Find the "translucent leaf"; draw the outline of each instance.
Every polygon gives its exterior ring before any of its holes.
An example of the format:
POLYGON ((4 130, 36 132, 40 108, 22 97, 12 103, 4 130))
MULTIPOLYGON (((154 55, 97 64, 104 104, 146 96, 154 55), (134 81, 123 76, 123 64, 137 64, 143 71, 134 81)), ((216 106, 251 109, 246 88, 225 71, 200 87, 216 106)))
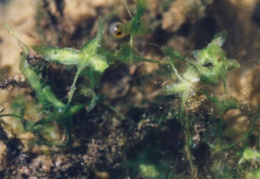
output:
POLYGON ((137 3, 137 11, 135 15, 132 19, 132 20, 122 26, 122 30, 125 34, 136 35, 142 35, 147 34, 152 32, 152 29, 141 20, 147 5, 145 0, 138 0, 137 3))
POLYGON ((6 22, 5 25, 11 35, 17 42, 22 49, 24 53, 29 53, 30 52, 30 48, 26 45, 18 38, 10 27, 6 22))
POLYGON ((94 95, 88 107, 87 112, 89 112, 96 106, 97 102, 101 101, 101 100, 105 99, 106 96, 104 95, 96 95, 94 92, 94 95))
POLYGON ((240 66, 240 63, 239 65, 238 61, 232 59, 228 59, 227 63, 226 66, 227 64, 227 69, 230 70, 237 68, 241 67, 240 66))
POLYGON ((99 73, 103 73, 108 67, 109 66, 104 57, 99 55, 92 55, 91 57, 91 61, 90 59, 89 64, 93 70, 99 72, 99 73))
POLYGON ((183 59, 184 57, 176 50, 172 48, 167 46, 163 46, 162 49, 165 55, 171 57, 172 58, 176 58, 183 59))
POLYGON ((31 87, 34 89, 39 100, 43 105, 51 105, 55 107, 56 109, 61 110, 65 109, 66 108, 65 104, 64 104, 59 100, 56 97, 49 86, 42 80, 40 79, 39 75, 35 72, 27 61, 26 58, 26 56, 22 56, 22 58, 20 64, 20 69, 22 73, 26 78, 26 79, 31 87))
POLYGON ((79 50, 74 49, 70 48, 66 48, 52 47, 40 45, 37 45, 32 47, 33 49, 34 50, 43 57, 46 61, 53 62, 70 65, 77 64, 80 62, 81 54, 79 50))
POLYGON ((143 57, 133 48, 129 45, 127 44, 123 44, 120 49, 117 53, 116 55, 119 60, 124 63, 128 64, 140 62, 142 61, 143 62, 149 62, 156 63, 156 61, 148 59, 147 59, 143 57))
POLYGON ((125 34, 130 35, 143 35, 148 34, 152 32, 152 30, 149 26, 144 23, 144 22, 133 19, 127 23, 123 25, 123 29, 122 30, 125 34))
POLYGON ((98 32, 95 38, 85 45, 83 46, 82 51, 83 53, 87 54, 91 54, 96 53, 98 49, 101 45, 102 40, 104 31, 104 25, 103 21, 101 17, 99 17, 98 20, 98 32))
POLYGON ((95 106, 97 102, 97 98, 98 99, 95 93, 93 93, 93 97, 88 107, 87 112, 90 112, 95 106))
POLYGON ((213 40, 210 42, 213 44, 215 44, 219 46, 223 46, 225 42, 227 34, 227 32, 225 31, 220 31, 222 32, 218 32, 218 33, 214 35, 213 40))

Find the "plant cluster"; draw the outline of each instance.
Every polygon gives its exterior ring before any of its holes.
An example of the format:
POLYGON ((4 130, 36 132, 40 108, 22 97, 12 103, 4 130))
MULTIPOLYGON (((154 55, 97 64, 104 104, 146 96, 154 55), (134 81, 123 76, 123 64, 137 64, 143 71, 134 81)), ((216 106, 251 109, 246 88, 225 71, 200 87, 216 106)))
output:
MULTIPOLYGON (((115 32, 119 34, 123 33, 126 36, 130 36, 129 42, 122 44, 118 50, 114 50, 108 49, 102 41, 104 30, 104 23, 101 17, 98 20, 98 31, 96 37, 84 45, 80 50, 69 48, 63 48, 39 45, 29 47, 19 40, 7 24, 6 25, 11 34, 19 44, 22 49, 20 64, 20 70, 25 77, 28 84, 34 90, 42 110, 44 114, 41 119, 35 122, 26 119, 22 116, 11 114, 1 114, 0 117, 12 116, 21 120, 25 131, 29 131, 34 133, 41 137, 40 142, 50 145, 54 145, 66 147, 72 144, 73 116, 86 108, 88 113, 96 107, 105 97, 101 94, 95 94, 100 85, 102 77, 106 70, 112 66, 124 63, 130 65, 142 62, 155 63, 159 65, 161 71, 166 72, 169 78, 170 84, 164 85, 161 90, 161 96, 170 96, 169 100, 164 103, 168 103, 174 95, 174 97, 179 96, 181 101, 176 106, 165 112, 171 113, 170 117, 166 117, 162 114, 162 120, 178 120, 184 133, 184 151, 189 164, 190 171, 193 176, 198 175, 198 170, 193 161, 192 149, 196 142, 192 136, 197 132, 199 139, 201 130, 204 136, 204 142, 216 153, 233 147, 248 138, 252 134, 256 121, 260 116, 253 116, 252 126, 239 141, 231 144, 225 145, 221 138, 223 125, 212 126, 204 127, 200 130, 194 127, 196 123, 194 119, 197 113, 191 112, 188 107, 192 104, 190 101, 200 95, 206 96, 208 104, 218 111, 214 114, 221 122, 224 115, 228 110, 235 109, 242 109, 242 106, 236 100, 227 98, 219 99, 206 90, 208 86, 215 85, 222 81, 226 92, 226 76, 230 70, 237 68, 240 66, 236 60, 228 59, 226 53, 222 48, 225 41, 226 35, 225 31, 216 34, 211 42, 203 50, 197 50, 193 52, 194 60, 188 59, 183 56, 175 50, 168 46, 158 47, 164 54, 164 60, 158 60, 148 59, 142 56, 134 46, 134 40, 135 36, 148 34, 152 31, 146 23, 142 20, 146 7, 146 0, 137 0, 137 4, 136 13, 129 22, 122 24, 117 24, 115 32), (51 82, 46 82, 44 76, 44 71, 49 63, 61 64, 67 67, 71 70, 76 66, 76 71, 75 76, 66 96, 61 99, 57 93, 52 89, 51 82), (57 129, 55 124, 61 126, 67 139, 61 143, 54 142, 55 138, 47 137, 45 135, 57 129), (86 98, 88 99, 81 103, 74 99, 77 89, 80 85, 78 81, 81 76, 87 81, 79 81, 84 85, 86 98), (215 130, 214 141, 210 132, 213 128, 215 130)), ((137 162, 139 166, 139 172, 143 177, 152 178, 163 176, 156 165, 151 164, 145 160, 137 162)), ((252 153, 247 149, 243 154, 240 162, 247 160, 249 155, 259 157, 259 152, 252 153)), ((119 113, 123 119, 125 117, 110 105, 110 109, 119 113)), ((207 120, 214 117, 212 113, 207 120)), ((203 117, 208 114, 199 114, 203 117)))

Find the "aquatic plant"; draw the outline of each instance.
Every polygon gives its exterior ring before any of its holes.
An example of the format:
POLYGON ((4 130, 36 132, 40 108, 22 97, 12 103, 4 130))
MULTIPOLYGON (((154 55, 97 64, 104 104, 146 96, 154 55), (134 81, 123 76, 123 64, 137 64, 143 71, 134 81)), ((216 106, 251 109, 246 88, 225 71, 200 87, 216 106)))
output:
MULTIPOLYGON (((6 26, 10 33, 16 40, 22 49, 23 50, 19 66, 22 73, 31 87, 36 93, 38 99, 43 108, 48 107, 52 108, 47 110, 51 112, 48 116, 34 123, 24 119, 20 116, 10 114, 3 114, 0 116, 11 116, 20 118, 24 121, 26 130, 35 132, 36 128, 41 128, 41 126, 49 123, 50 122, 57 122, 65 126, 68 139, 70 139, 71 124, 72 116, 84 108, 87 103, 89 105, 87 112, 91 111, 95 106, 100 97, 96 95, 94 91, 100 84, 100 77, 109 66, 115 62, 113 61, 108 62, 106 58, 107 50, 100 50, 102 45, 102 39, 104 31, 103 19, 99 18, 98 23, 98 32, 95 38, 87 43, 79 50, 68 48, 63 48, 40 45, 33 46, 32 49, 19 40, 8 25, 6 23, 6 26), (29 62, 33 60, 38 61, 42 59, 50 63, 58 63, 69 66, 74 65, 78 68, 77 69, 74 79, 67 96, 67 102, 66 104, 56 97, 50 86, 41 79, 42 74, 29 62), (74 93, 76 89, 76 83, 83 70, 88 78, 90 79, 89 94, 93 99, 85 104, 75 105, 71 104, 74 93)), ((133 40, 133 36, 146 33, 143 22, 141 20, 145 7, 145 1, 139 0, 137 4, 137 12, 131 21, 123 26, 123 32, 126 34, 130 33, 131 41, 133 40)), ((131 47, 127 44, 123 44, 120 50, 114 52, 114 55, 119 62, 128 64, 130 63, 143 61, 156 62, 153 60, 145 59, 133 48, 131 42, 131 47)))
MULTIPOLYGON (((39 143, 64 147, 68 147, 72 145, 73 116, 83 111, 88 114, 98 105, 103 103, 104 95, 96 93, 102 81, 102 77, 111 66, 123 64, 130 65, 141 62, 145 62, 158 64, 160 72, 167 73, 163 78, 172 84, 163 85, 160 95, 164 98, 162 102, 166 106, 163 112, 152 113, 153 120, 158 126, 160 132, 166 127, 161 123, 175 120, 175 125, 180 124, 181 129, 184 133, 183 146, 180 147, 186 158, 190 169, 187 169, 194 178, 198 176, 198 168, 194 162, 192 150, 200 143, 205 143, 211 150, 212 157, 222 151, 230 149, 247 139, 252 133, 259 116, 253 116, 252 125, 238 142, 227 143, 222 139, 223 119, 224 114, 229 110, 234 109, 238 109, 242 110, 243 107, 237 100, 227 98, 226 77, 229 71, 240 66, 236 60, 228 59, 226 52, 222 49, 226 36, 226 32, 224 31, 217 33, 209 44, 201 50, 193 51, 194 60, 184 57, 179 52, 168 46, 158 47, 164 54, 164 60, 157 60, 145 58, 135 47, 133 43, 135 36, 148 34, 153 31, 142 19, 147 5, 145 0, 137 0, 136 12, 133 17, 130 12, 131 20, 125 23, 116 24, 113 28, 121 36, 130 36, 129 42, 123 43, 118 50, 110 49, 102 42, 104 30, 104 22, 100 16, 98 20, 98 31, 96 37, 91 40, 87 43, 79 50, 71 48, 64 48, 41 45, 29 47, 19 40, 8 25, 6 25, 10 33, 16 40, 22 49, 22 52, 19 67, 31 89, 35 91, 37 99, 41 106, 40 110, 43 114, 38 121, 33 122, 24 118, 23 114, 3 114, 4 110, 0 111, 0 117, 13 117, 21 120, 23 131, 29 131, 35 134, 39 137, 39 143), (73 74, 72 66, 77 68, 74 77, 67 94, 60 99, 60 95, 56 93, 50 81, 46 81, 44 77, 45 75, 38 67, 46 69, 46 64, 51 63, 60 64, 67 67, 71 74, 73 74), (205 96, 208 107, 203 105, 201 113, 205 112, 209 108, 216 110, 215 114, 198 114, 189 109, 193 99, 197 100, 201 95, 205 96), (226 95, 223 99, 216 97, 206 87, 217 84, 222 81, 226 95), (211 122, 213 121, 218 124, 214 126, 205 126, 200 129, 196 128, 196 121, 194 119, 196 115, 202 117, 211 122), (87 99, 83 102, 74 99, 78 95, 76 90, 79 85, 84 86, 87 99), (179 98, 182 100, 175 107, 171 100, 179 98), (212 128, 215 132, 213 141, 210 132, 212 128), (61 135, 65 136, 63 141, 56 141, 61 135), (203 134, 203 140, 200 136, 201 130, 203 134), (83 76, 83 80, 78 79, 83 76), (198 139, 193 139, 193 135, 198 139)), ((134 171, 134 175, 139 175, 143 177, 153 178, 166 176, 172 176, 174 171, 168 167, 172 163, 170 157, 176 157, 172 153, 169 158, 160 156, 163 163, 159 164, 154 162, 157 157, 155 153, 164 149, 158 144, 152 151, 140 146, 137 156, 143 156, 143 159, 134 159, 125 165, 134 171)), ((127 118, 114 107, 106 105, 112 111, 116 113, 122 119, 127 118)), ((243 155, 240 161, 248 160, 248 152, 252 157, 252 152, 246 150, 243 155)), ((141 126, 143 121, 141 121, 137 124, 141 126)), ((259 152, 253 154, 258 156, 259 152)))

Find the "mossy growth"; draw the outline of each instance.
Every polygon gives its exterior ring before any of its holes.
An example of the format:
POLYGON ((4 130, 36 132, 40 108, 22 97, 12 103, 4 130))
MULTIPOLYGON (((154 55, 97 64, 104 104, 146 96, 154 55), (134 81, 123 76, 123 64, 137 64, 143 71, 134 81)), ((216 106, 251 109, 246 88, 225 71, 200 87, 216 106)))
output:
MULTIPOLYGON (((249 160, 248 156, 258 156, 259 152, 253 154, 246 150, 242 156, 233 151, 235 149, 241 151, 241 147, 236 148, 240 143, 244 147, 248 146, 247 140, 253 135, 255 124, 259 117, 255 113, 251 115, 252 123, 241 138, 231 142, 222 137, 225 124, 224 116, 228 110, 235 109, 246 111, 247 107, 241 104, 236 100, 227 97, 226 78, 228 71, 241 67, 236 60, 228 59, 226 52, 222 49, 226 36, 226 31, 218 32, 204 49, 193 51, 194 60, 192 60, 183 56, 171 47, 166 46, 158 47, 164 54, 163 60, 146 59, 137 49, 133 42, 136 36, 149 34, 153 31, 143 20, 147 4, 146 0, 137 0, 136 12, 130 21, 118 26, 119 31, 131 37, 128 43, 123 43, 118 50, 108 48, 103 42, 104 22, 100 16, 98 20, 98 30, 97 35, 80 49, 64 48, 41 45, 30 47, 19 40, 7 24, 7 29, 16 40, 22 49, 20 64, 20 69, 30 87, 36 94, 34 99, 40 104, 40 120, 34 121, 25 119, 26 107, 21 107, 15 114, 5 114, 2 109, 0 117, 13 117, 20 121, 23 131, 30 132, 38 136, 38 143, 66 148, 73 148, 73 141, 77 136, 74 132, 75 115, 92 117, 91 113, 98 107, 107 109, 122 121, 126 120, 132 126, 123 128, 117 133, 113 131, 110 137, 119 133, 123 140, 116 136, 113 145, 120 141, 121 149, 119 153, 124 156, 125 161, 118 162, 121 170, 126 169, 131 177, 155 178, 163 178, 188 175, 194 178, 206 175, 218 176, 219 163, 223 162, 219 157, 223 151, 231 150, 232 155, 240 157, 240 161, 249 160), (106 75, 107 71, 123 64, 127 66, 134 65, 142 62, 158 64, 160 73, 168 84, 161 87, 160 94, 153 100, 163 107, 155 110, 148 109, 149 113, 143 112, 139 115, 135 115, 138 108, 132 103, 134 113, 129 109, 122 111, 112 106, 104 103, 105 96, 98 92, 102 83, 102 77, 106 75), (44 80, 46 75, 43 71, 48 69, 46 64, 56 64, 65 66, 70 73, 74 75, 73 79, 66 94, 62 96, 53 89, 53 81, 44 80), (217 97, 206 87, 218 84, 222 81, 226 95, 222 98, 217 97), (203 157, 208 161, 215 159, 210 166, 200 161, 200 156, 195 152, 201 147, 208 151, 209 155, 203 157), (139 149, 134 152, 136 156, 128 155, 131 150, 139 145, 139 149), (167 141, 163 141, 156 136, 166 137, 167 141), (203 166, 207 168, 207 173, 202 171, 203 166), (73 67, 77 68, 75 73, 73 73, 73 67), (39 71, 39 66, 44 69, 39 71), (147 118, 143 117, 148 114, 147 118)), ((87 149, 98 157, 105 150, 101 144, 94 144, 87 149)), ((91 131, 98 129, 91 126, 88 129, 101 139, 108 131, 91 131)), ((116 148, 106 150, 107 161, 112 160, 116 148), (109 154, 109 150, 114 151, 109 154)), ((12 107, 27 105, 22 99, 13 102, 12 107)), ((259 175, 258 170, 251 173, 242 175, 259 175)), ((67 84, 69 80, 63 79, 62 83, 67 84)))

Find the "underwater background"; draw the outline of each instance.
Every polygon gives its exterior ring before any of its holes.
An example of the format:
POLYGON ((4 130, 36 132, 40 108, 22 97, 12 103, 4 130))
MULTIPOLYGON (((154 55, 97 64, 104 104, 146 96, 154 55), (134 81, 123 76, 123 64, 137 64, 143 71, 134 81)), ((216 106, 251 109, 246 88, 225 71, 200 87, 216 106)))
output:
POLYGON ((98 178, 102 179, 127 178, 242 178, 260 178, 260 20, 260 0, 94 0, 0 0, 0 178, 98 178))

